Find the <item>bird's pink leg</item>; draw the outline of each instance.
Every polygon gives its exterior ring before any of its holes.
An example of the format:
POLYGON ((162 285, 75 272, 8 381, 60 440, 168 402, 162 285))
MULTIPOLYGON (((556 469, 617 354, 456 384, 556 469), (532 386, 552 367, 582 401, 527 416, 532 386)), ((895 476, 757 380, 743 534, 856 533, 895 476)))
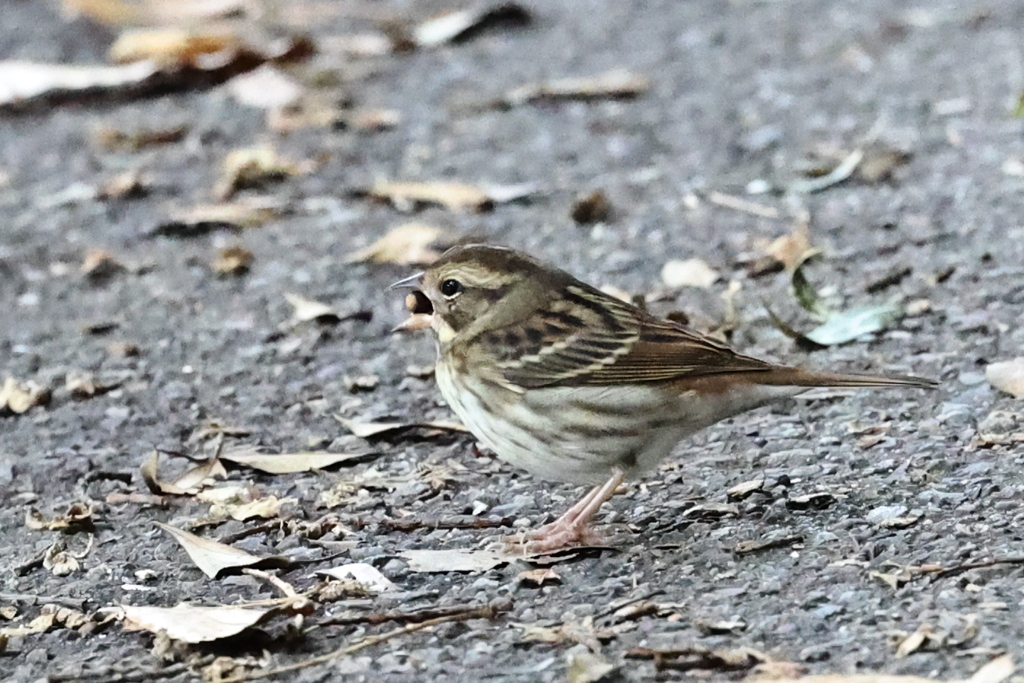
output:
POLYGON ((596 536, 589 525, 589 520, 605 502, 613 496, 624 478, 624 472, 617 469, 606 483, 595 487, 554 522, 522 535, 510 536, 502 539, 506 550, 527 555, 547 553, 578 545, 582 545, 595 542, 596 536))

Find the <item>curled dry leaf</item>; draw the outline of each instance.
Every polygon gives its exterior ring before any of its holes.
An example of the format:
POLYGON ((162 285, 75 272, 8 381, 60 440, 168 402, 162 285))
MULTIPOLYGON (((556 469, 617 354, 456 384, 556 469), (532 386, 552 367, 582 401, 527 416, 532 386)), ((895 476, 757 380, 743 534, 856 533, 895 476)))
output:
POLYGON ((443 236, 443 231, 435 227, 418 223, 411 223, 396 227, 370 245, 351 254, 347 260, 351 262, 364 261, 378 263, 393 263, 403 265, 428 265, 440 257, 441 252, 431 247, 443 236))
POLYGON ((31 529, 40 530, 55 530, 70 533, 75 533, 81 531, 90 531, 94 529, 91 507, 84 503, 74 503, 62 514, 49 519, 45 518, 36 508, 29 508, 26 513, 26 526, 31 529))
POLYGON ((673 260, 666 262, 661 271, 661 278, 664 284, 671 288, 692 287, 709 288, 720 278, 719 274, 700 258, 693 258, 685 260, 673 260))
POLYGON ((989 364, 986 368, 985 374, 988 381, 994 388, 1010 394, 1016 398, 1024 398, 1024 357, 1018 357, 1011 360, 989 364))
POLYGON ((69 551, 63 541, 59 540, 54 542, 45 552, 42 559, 42 566, 56 576, 66 576, 80 570, 81 566, 78 560, 82 559, 87 556, 93 545, 94 538, 90 535, 86 548, 81 552, 76 554, 69 551))
POLYGON ((218 477, 222 478, 227 476, 226 470, 216 457, 207 460, 188 470, 176 480, 172 482, 163 481, 158 475, 160 451, 154 451, 140 467, 140 472, 147 487, 153 494, 162 495, 194 495, 218 477))
POLYGON ((86 399, 109 392, 120 386, 120 382, 105 382, 97 379, 90 373, 82 371, 70 371, 65 378, 65 388, 73 399, 82 400, 86 399))
POLYGON ((512 559, 500 552, 488 550, 454 549, 445 549, 441 550, 405 550, 397 555, 407 562, 411 571, 426 573, 453 572, 478 572, 485 571, 506 563, 512 559))
POLYGON ((470 431, 463 424, 452 421, 403 422, 362 422, 336 416, 339 422, 347 429, 357 437, 364 438, 382 437, 413 429, 423 429, 435 432, 466 432, 470 431))
POLYGON ((235 276, 244 274, 248 272, 252 263, 254 257, 251 251, 240 245, 234 245, 220 250, 211 264, 212 270, 219 275, 228 276, 235 276))
POLYGON ((249 450, 222 453, 221 459, 268 473, 273 474, 284 474, 306 472, 325 469, 342 463, 365 459, 374 454, 362 453, 346 453, 304 452, 277 454, 261 453, 249 450))
POLYGON ((239 549, 201 537, 186 531, 157 522, 156 525, 168 533, 182 546, 196 566, 210 578, 216 578, 223 573, 248 567, 289 566, 289 562, 286 558, 280 557, 261 558, 239 549))
POLYGON ((282 158, 271 148, 251 148, 235 150, 229 153, 224 161, 222 176, 213 191, 217 199, 224 200, 230 199, 239 190, 257 187, 269 182, 281 181, 288 177, 307 172, 311 169, 309 164, 297 164, 282 158))
POLYGON ((451 210, 481 212, 490 210, 497 204, 509 202, 524 198, 537 193, 540 189, 536 184, 530 183, 516 185, 480 187, 456 182, 402 182, 382 180, 361 193, 373 198, 389 202, 401 211, 411 211, 423 205, 437 205, 451 210))
POLYGON ((343 317, 329 305, 291 293, 287 293, 283 296, 294 309, 292 319, 294 323, 299 323, 315 321, 321 323, 333 324, 341 321, 343 317))
POLYGON ((220 228, 241 229, 258 227, 279 217, 283 211, 283 206, 274 200, 263 198, 247 198, 238 202, 201 205, 177 212, 170 218, 156 227, 151 233, 154 236, 189 238, 199 236, 220 228))
POLYGON ((214 641, 234 636, 261 623, 281 611, 280 607, 253 608, 230 606, 203 606, 180 604, 172 608, 122 605, 120 609, 126 630, 144 630, 156 633, 163 633, 174 640, 193 644, 214 641))
POLYGON ((397 586, 371 565, 364 563, 351 563, 323 570, 317 570, 317 574, 331 577, 343 581, 352 581, 360 585, 368 593, 379 593, 397 590, 397 586))
POLYGON ((777 238, 765 247, 765 251, 768 257, 781 264, 785 270, 791 272, 810 258, 820 253, 820 249, 812 247, 810 240, 809 231, 806 223, 801 223, 791 232, 777 238))
POLYGON ((154 63, 144 62, 118 66, 96 65, 71 65, 38 63, 15 61, 0 61, 0 109, 29 104, 38 99, 50 97, 65 98, 77 95, 89 95, 127 89, 139 89, 155 82, 159 69, 154 63))
POLYGON ((114 275, 124 270, 124 266, 113 256, 108 252, 102 249, 94 248, 86 252, 79 270, 84 275, 91 280, 97 281, 108 279, 114 275))
POLYGON ((32 381, 21 382, 8 376, 0 390, 0 416, 6 412, 17 414, 23 414, 33 407, 47 404, 51 396, 50 390, 32 381))
POLYGON ((481 5, 471 8, 446 13, 423 22, 413 31, 412 40, 415 46, 429 48, 467 40, 483 31, 496 26, 515 27, 526 27, 532 19, 528 10, 518 3, 510 2, 496 5, 481 5))

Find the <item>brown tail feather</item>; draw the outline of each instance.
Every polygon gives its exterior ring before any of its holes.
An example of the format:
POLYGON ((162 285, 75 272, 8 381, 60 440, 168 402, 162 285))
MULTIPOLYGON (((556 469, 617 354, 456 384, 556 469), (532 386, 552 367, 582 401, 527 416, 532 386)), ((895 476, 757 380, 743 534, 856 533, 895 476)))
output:
POLYGON ((902 386, 926 389, 936 389, 939 385, 937 381, 913 376, 895 375, 840 374, 816 373, 793 367, 777 367, 765 373, 759 373, 754 376, 759 384, 783 386, 827 387, 893 387, 902 386))

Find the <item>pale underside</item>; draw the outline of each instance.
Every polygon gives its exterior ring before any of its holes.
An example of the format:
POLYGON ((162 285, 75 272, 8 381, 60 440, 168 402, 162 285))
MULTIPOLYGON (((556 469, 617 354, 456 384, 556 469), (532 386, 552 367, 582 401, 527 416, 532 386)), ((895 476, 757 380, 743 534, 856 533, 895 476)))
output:
POLYGON ((500 458, 543 479, 584 484, 603 483, 617 467, 631 477, 651 469, 668 456, 680 441, 711 424, 778 399, 798 394, 807 388, 739 383, 722 394, 697 396, 694 392, 679 393, 662 384, 620 384, 612 386, 553 386, 518 392, 461 372, 457 381, 445 363, 438 363, 436 378, 442 394, 457 415, 483 444, 496 453, 500 458))

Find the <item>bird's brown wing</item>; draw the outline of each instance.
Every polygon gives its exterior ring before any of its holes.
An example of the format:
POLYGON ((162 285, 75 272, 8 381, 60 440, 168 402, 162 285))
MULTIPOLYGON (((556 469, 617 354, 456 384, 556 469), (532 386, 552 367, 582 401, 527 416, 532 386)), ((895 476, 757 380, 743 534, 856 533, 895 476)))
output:
POLYGON ((724 373, 767 371, 773 367, 766 362, 738 354, 726 345, 673 322, 654 319, 633 306, 583 285, 568 287, 564 298, 537 314, 526 324, 533 326, 516 331, 529 351, 499 360, 498 366, 505 381, 512 385, 527 388, 550 386, 591 386, 646 383, 724 373))

